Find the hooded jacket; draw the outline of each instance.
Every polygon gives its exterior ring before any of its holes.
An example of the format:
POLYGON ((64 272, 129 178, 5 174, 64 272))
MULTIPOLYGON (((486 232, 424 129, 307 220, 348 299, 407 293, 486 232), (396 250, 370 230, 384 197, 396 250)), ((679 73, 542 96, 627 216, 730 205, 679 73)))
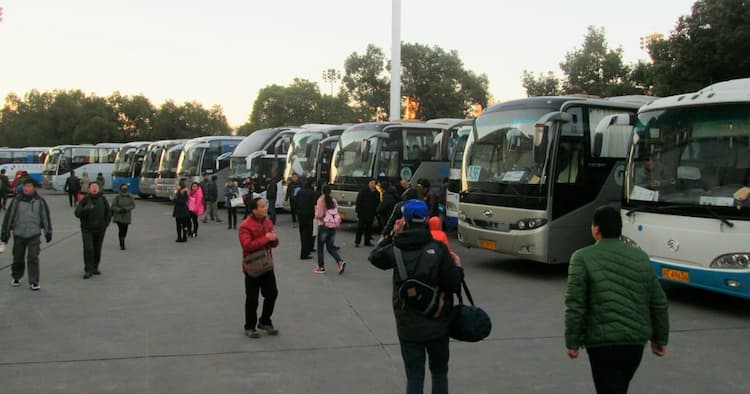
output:
POLYGON ((434 240, 443 243, 447 248, 450 253, 451 250, 450 244, 446 233, 442 229, 441 221, 439 217, 433 215, 428 221, 428 225, 432 236, 434 240))
POLYGON ((27 196, 21 192, 13 198, 7 210, 4 218, 0 240, 7 243, 10 238, 11 232, 18 237, 28 238, 40 235, 43 229, 48 240, 52 237, 52 229, 50 215, 48 206, 45 200, 35 192, 33 196, 27 196))
POLYGON ((203 192, 201 187, 198 187, 195 191, 189 190, 188 193, 188 198, 187 205, 190 212, 198 216, 202 216, 204 212, 203 197, 203 192))
POLYGON ((135 208, 135 201, 132 195, 126 191, 125 192, 119 191, 113 200, 111 206, 113 214, 113 221, 117 223, 123 223, 130 224, 132 217, 131 211, 135 208))

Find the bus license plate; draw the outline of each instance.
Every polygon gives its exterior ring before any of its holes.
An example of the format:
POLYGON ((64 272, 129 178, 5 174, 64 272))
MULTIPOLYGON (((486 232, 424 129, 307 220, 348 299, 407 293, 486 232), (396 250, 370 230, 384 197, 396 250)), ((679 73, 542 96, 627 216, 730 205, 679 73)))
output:
POLYGON ((482 248, 492 250, 496 250, 496 242, 493 240, 480 240, 479 242, 479 246, 482 248))
POLYGON ((686 282, 690 282, 689 276, 689 272, 678 270, 671 269, 667 268, 662 268, 661 272, 663 278, 675 281, 686 282))

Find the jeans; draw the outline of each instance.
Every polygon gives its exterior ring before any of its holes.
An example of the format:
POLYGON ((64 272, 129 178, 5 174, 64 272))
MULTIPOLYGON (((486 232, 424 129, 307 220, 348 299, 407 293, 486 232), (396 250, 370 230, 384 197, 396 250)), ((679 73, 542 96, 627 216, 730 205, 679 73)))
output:
POLYGON ((19 280, 23 277, 26 265, 28 265, 29 277, 29 284, 38 284, 40 278, 39 263, 40 243, 41 245, 40 234, 29 238, 14 236, 12 253, 13 255, 13 260, 11 268, 13 279, 19 280))
POLYGON ((99 231, 93 231, 83 230, 82 234, 84 253, 85 272, 90 273, 98 271, 101 258, 101 251, 105 235, 105 230, 99 231))
POLYGON ((637 369, 641 361, 644 347, 641 345, 621 345, 617 346, 607 346, 587 348, 587 352, 589 357, 595 387, 598 394, 626 394, 628 390, 629 384, 637 369))
POLYGON ((429 367, 432 379, 432 394, 448 394, 448 383, 449 339, 448 336, 434 340, 425 342, 415 342, 400 340, 402 356, 407 378, 406 394, 419 394, 423 393, 424 384, 426 355, 429 355, 429 367))
POLYGON ((273 312, 278 294, 278 290, 274 271, 272 270, 256 278, 251 277, 245 273, 245 290, 246 294, 245 311, 245 324, 244 328, 247 330, 256 328, 256 323, 267 325, 272 325, 271 316, 273 312), (259 291, 264 298, 263 307, 260 320, 257 319, 257 309, 259 302, 259 291))
POLYGON ((324 254, 323 249, 324 245, 328 252, 334 259, 337 263, 343 260, 338 252, 339 248, 335 246, 336 228, 328 228, 323 225, 319 225, 318 229, 317 244, 317 250, 318 266, 324 269, 324 254))

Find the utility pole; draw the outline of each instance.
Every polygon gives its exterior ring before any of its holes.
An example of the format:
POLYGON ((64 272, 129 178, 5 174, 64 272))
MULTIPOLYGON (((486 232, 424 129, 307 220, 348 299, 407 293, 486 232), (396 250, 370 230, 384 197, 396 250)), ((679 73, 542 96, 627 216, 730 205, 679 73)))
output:
POLYGON ((322 78, 324 82, 330 84, 330 93, 333 97, 333 92, 334 84, 339 82, 342 78, 341 72, 336 69, 331 68, 329 69, 323 70, 322 74, 322 78))
POLYGON ((397 120, 401 118, 401 83, 400 79, 401 69, 401 41, 400 37, 401 19, 401 0, 392 0, 392 36, 391 75, 390 106, 389 116, 391 120, 397 120))

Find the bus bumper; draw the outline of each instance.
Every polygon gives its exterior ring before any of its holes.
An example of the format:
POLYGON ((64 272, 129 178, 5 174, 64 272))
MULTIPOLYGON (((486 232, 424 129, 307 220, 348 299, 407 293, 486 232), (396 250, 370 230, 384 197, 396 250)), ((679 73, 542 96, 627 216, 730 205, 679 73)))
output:
POLYGON ((477 247, 488 250, 542 263, 548 263, 547 248, 547 225, 536 229, 523 231, 511 230, 505 232, 480 228, 472 225, 463 220, 459 220, 458 225, 458 238, 460 243, 467 247, 477 247))
POLYGON ((687 285, 703 289, 722 293, 746 299, 750 299, 750 269, 742 270, 727 270, 709 269, 673 264, 652 260, 652 267, 658 279, 665 282, 675 283, 687 285))
POLYGON ((343 221, 355 222, 357 221, 356 208, 355 204, 358 192, 332 190, 331 196, 337 201, 339 213, 343 221))

